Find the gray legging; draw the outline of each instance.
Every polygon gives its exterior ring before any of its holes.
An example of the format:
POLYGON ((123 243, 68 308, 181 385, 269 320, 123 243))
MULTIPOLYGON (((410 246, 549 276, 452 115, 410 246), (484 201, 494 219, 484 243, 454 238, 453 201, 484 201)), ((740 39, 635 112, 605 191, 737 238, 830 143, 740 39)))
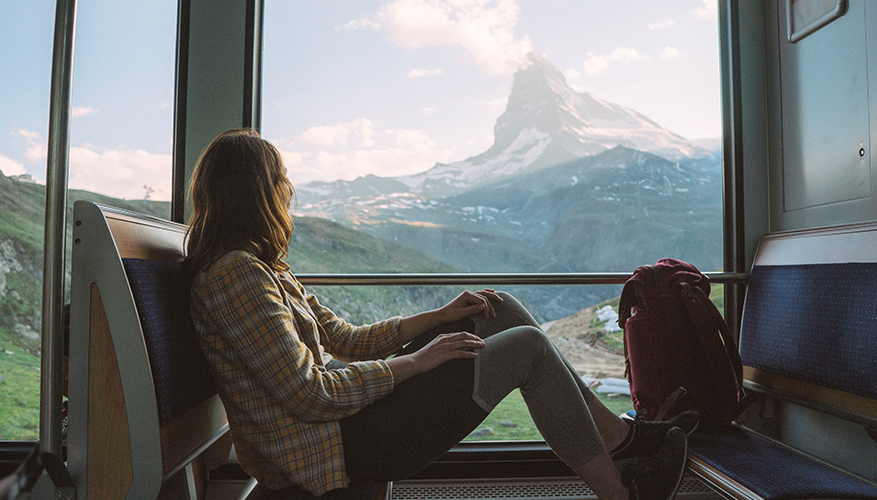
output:
POLYGON ((340 421, 347 473, 353 482, 369 480, 388 481, 409 477, 429 465, 477 427, 497 404, 515 388, 520 388, 534 422, 549 446, 570 468, 583 465, 597 456, 605 448, 587 406, 594 396, 562 354, 557 350, 526 309, 510 295, 499 291, 503 303, 493 303, 498 317, 488 320, 481 315, 474 315, 463 321, 444 325, 420 336, 402 350, 402 354, 415 351, 443 332, 470 331, 485 340, 485 346, 475 360, 453 360, 401 384, 387 397, 340 421))

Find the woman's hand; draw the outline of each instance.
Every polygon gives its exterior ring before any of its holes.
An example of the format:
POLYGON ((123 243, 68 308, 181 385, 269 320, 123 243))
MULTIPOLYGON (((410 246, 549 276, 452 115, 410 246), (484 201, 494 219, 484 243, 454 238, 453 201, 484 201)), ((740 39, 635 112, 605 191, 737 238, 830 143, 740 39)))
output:
POLYGON ((494 289, 483 289, 476 292, 466 291, 461 294, 442 308, 437 311, 439 315, 444 321, 449 322, 460 320, 472 314, 478 313, 483 311, 484 317, 488 319, 496 317, 495 309, 491 303, 491 299, 502 303, 502 299, 496 294, 494 289))
POLYGON ((472 359, 478 356, 477 350, 484 347, 484 341, 471 333, 462 332, 439 335, 429 343, 414 353, 388 359, 387 363, 394 375, 394 384, 397 385, 414 375, 429 371, 452 359, 472 359))
POLYGON ((424 373, 437 367, 449 360, 463 358, 472 359, 478 356, 476 349, 484 348, 484 341, 471 333, 463 332, 440 334, 428 344, 412 354, 420 370, 419 373, 424 373))
POLYGON ((412 340, 422 333, 442 324, 460 320, 472 314, 483 312, 486 319, 497 317, 491 301, 503 302, 493 289, 484 289, 476 292, 466 291, 441 308, 403 318, 400 324, 400 336, 403 344, 412 340))

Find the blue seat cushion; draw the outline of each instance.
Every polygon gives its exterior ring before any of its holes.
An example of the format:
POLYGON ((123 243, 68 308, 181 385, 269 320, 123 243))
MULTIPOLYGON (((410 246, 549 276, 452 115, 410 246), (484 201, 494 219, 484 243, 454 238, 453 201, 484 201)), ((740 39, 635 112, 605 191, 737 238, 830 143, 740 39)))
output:
POLYGON ((696 433, 689 437, 689 453, 705 462, 723 474, 768 500, 787 500, 820 498, 869 500, 877 498, 877 488, 758 436, 735 428, 729 428, 721 431, 706 433, 696 433))
POLYGON ((741 329, 740 352, 744 364, 752 367, 871 398, 877 400, 877 263, 847 263, 839 264, 772 266, 755 266, 751 272, 741 329))
POLYGON ((126 258, 123 262, 138 312, 151 367, 156 394, 160 425, 162 426, 216 394, 210 370, 199 344, 198 339, 190 318, 189 305, 190 284, 184 279, 180 262, 126 258))

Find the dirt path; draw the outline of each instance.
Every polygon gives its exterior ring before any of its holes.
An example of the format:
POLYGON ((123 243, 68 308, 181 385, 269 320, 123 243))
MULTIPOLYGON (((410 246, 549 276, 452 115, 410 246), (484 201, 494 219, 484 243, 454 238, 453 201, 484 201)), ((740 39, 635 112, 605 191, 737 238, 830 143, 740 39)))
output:
POLYGON ((589 334, 589 329, 594 315, 592 307, 580 311, 572 316, 549 323, 546 333, 555 343, 558 348, 569 360, 580 375, 588 375, 594 378, 616 377, 623 378, 624 368, 624 360, 622 355, 616 354, 596 344, 594 336, 589 334))

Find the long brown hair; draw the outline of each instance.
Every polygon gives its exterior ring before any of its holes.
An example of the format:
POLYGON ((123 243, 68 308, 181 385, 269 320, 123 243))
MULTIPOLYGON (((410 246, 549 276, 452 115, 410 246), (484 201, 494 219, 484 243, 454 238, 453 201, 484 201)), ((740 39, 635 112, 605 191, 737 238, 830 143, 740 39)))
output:
POLYGON ((288 244, 292 234, 293 223, 289 208, 295 196, 294 188, 287 177, 280 152, 251 129, 234 129, 220 135, 204 150, 196 165, 189 190, 193 208, 188 235, 186 262, 194 272, 206 268, 227 252, 234 250, 244 250, 252 253, 276 272, 288 271, 289 266, 284 260, 288 254, 288 244))

